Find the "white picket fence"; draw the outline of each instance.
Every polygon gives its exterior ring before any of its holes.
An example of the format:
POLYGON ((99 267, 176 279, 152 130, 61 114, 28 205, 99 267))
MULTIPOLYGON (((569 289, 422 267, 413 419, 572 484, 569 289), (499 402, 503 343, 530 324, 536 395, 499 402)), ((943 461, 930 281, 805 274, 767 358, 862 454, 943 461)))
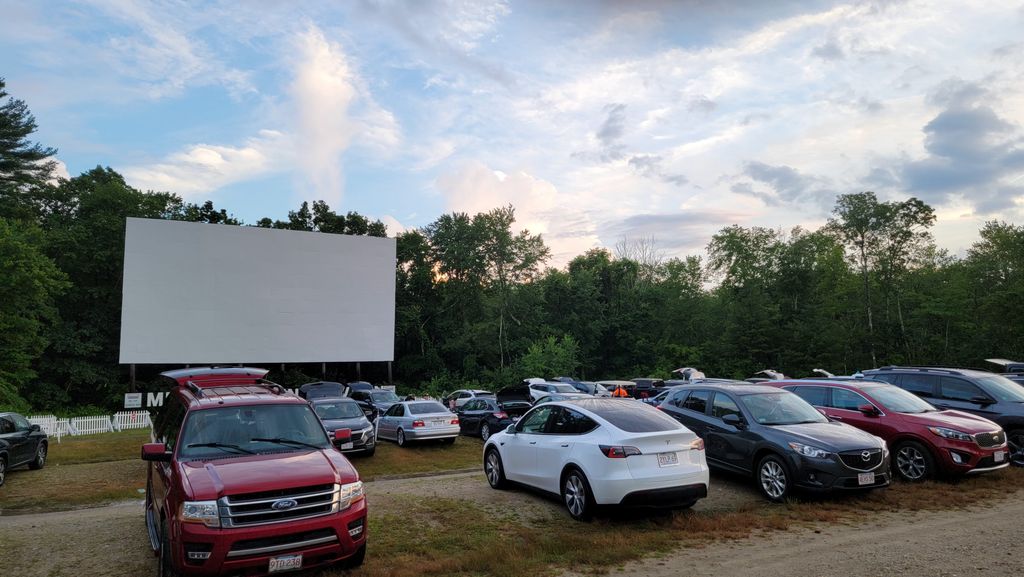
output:
POLYGON ((152 424, 149 413, 145 411, 120 411, 111 416, 100 415, 92 416, 76 417, 69 419, 62 419, 52 415, 38 415, 29 417, 30 422, 37 425, 50 436, 56 437, 58 444, 62 436, 73 435, 85 435, 133 429, 151 428, 152 424))

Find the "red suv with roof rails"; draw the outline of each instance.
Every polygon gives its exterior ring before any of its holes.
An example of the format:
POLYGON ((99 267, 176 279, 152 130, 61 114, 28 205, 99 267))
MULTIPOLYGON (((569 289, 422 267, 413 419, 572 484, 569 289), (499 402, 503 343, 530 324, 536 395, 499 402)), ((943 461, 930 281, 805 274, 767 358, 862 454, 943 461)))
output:
MULTIPOLYGON (((171 371, 161 374, 173 387, 154 420, 153 442, 142 446, 142 458, 149 462, 146 498, 146 521, 153 550, 159 557, 159 575, 261 575, 338 563, 353 567, 363 563, 367 533, 367 506, 357 471, 333 445, 320 421, 307 402, 284 391, 280 386, 264 381, 265 369, 204 367, 171 371)), ((339 430, 335 436, 343 441, 350 431, 339 430)))
POLYGON ((940 410, 909 392, 884 382, 861 379, 851 380, 809 380, 805 379, 764 383, 791 391, 813 405, 831 419, 841 421, 883 438, 887 443, 893 456, 894 468, 903 480, 918 481, 934 476, 938 472, 949 474, 980 473, 1000 469, 1010 465, 1005 433, 998 424, 979 416, 955 410, 940 410))

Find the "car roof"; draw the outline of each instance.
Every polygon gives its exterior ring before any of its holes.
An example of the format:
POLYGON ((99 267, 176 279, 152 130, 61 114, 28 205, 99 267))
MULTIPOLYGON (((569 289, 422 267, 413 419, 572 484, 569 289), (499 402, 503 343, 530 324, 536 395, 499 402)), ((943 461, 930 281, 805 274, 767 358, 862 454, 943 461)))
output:
POLYGON ((358 403, 354 399, 346 397, 319 397, 308 401, 312 404, 317 404, 321 403, 330 402, 337 403, 335 402, 358 403))
POLYGON ((189 380, 198 381, 200 377, 216 378, 230 376, 241 376, 254 377, 258 379, 265 377, 269 370, 260 368, 248 367, 232 367, 207 366, 203 367, 193 367, 173 370, 160 373, 160 375, 177 381, 182 382, 189 380))
POLYGON ((597 384, 605 384, 616 385, 631 386, 637 384, 632 381, 614 380, 603 380, 601 381, 597 381, 597 384))
POLYGON ((808 386, 821 385, 828 385, 843 388, 863 390, 874 388, 895 386, 884 381, 873 379, 846 379, 824 378, 816 379, 806 378, 804 379, 789 379, 778 381, 772 381, 773 385, 779 386, 796 385, 804 385, 808 386))
POLYGON ((277 385, 270 386, 264 385, 226 385, 202 388, 197 390, 187 387, 181 387, 177 390, 184 400, 190 407, 199 408, 209 408, 221 406, 231 406, 261 404, 307 404, 306 400, 285 391, 277 385))
POLYGON ((495 394, 491 391, 479 389, 470 389, 469 392, 471 392, 475 394, 483 394, 491 395, 495 394))
POLYGON ((682 385, 676 388, 692 390, 696 389, 722 391, 726 391, 734 393, 740 396, 754 394, 787 392, 773 386, 743 383, 737 380, 736 384, 716 383, 696 383, 688 385, 682 385))

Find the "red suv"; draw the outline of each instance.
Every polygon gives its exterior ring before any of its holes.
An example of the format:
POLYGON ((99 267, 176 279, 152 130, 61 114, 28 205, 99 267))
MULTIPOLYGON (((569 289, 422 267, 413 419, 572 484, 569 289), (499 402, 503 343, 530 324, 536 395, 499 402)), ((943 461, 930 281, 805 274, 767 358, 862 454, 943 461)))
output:
POLYGON ((941 411, 913 394, 883 381, 853 380, 808 380, 774 381, 765 383, 791 391, 816 407, 830 419, 843 422, 883 438, 888 444, 897 473, 906 481, 918 481, 932 477, 938 472, 949 474, 981 473, 1006 467, 1009 463, 1006 435, 999 425, 985 418, 955 410, 941 411))
MULTIPOLYGON (((266 370, 250 368, 206 368, 181 369, 161 374, 173 388, 155 418, 153 442, 142 447, 142 459, 150 461, 146 495, 146 521, 152 546, 159 559, 159 575, 261 575, 338 563, 351 567, 361 564, 366 553, 367 509, 359 474, 332 443, 312 408, 303 400, 264 380, 266 370)), ((336 438, 344 441, 350 430, 337 430, 336 438)))

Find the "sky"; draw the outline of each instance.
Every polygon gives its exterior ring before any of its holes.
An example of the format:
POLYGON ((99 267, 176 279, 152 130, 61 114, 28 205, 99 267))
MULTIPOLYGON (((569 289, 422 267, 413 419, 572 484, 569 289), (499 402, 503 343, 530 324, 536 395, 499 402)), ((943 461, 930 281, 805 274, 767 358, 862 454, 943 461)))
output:
POLYGON ((26 100, 38 121, 37 140, 59 149, 58 158, 71 176, 99 165, 112 167, 139 189, 173 192, 192 202, 212 201, 250 224, 265 215, 282 220, 304 200, 325 200, 338 212, 354 211, 385 221, 391 234, 426 225, 447 211, 475 213, 512 203, 518 226, 543 235, 558 266, 588 249, 651 237, 666 257, 700 253, 715 232, 727 225, 816 228, 826 222, 837 195, 872 190, 886 201, 917 197, 937 208, 936 240, 939 246, 962 255, 987 219, 1024 222, 1024 0, 827 2, 823 1, 497 1, 202 2, 109 0, 68 2, 0 0, 0 72, 12 96, 26 100))

